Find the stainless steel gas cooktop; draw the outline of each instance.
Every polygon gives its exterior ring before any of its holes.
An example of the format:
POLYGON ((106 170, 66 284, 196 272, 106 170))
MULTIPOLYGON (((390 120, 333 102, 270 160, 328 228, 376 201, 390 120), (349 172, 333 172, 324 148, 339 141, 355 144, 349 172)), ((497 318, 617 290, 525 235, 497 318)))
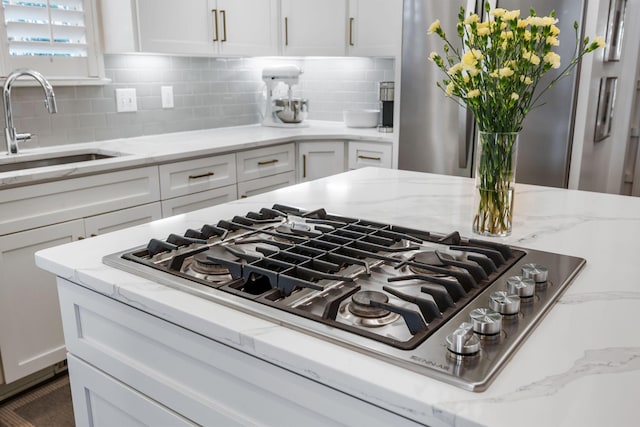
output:
POLYGON ((147 245, 106 256, 103 263, 316 336, 472 391, 483 391, 570 283, 586 260, 579 258, 509 246, 489 241, 461 237, 458 232, 438 233, 330 214, 323 209, 309 211, 281 205, 227 219, 219 220, 160 239, 152 239, 147 245))

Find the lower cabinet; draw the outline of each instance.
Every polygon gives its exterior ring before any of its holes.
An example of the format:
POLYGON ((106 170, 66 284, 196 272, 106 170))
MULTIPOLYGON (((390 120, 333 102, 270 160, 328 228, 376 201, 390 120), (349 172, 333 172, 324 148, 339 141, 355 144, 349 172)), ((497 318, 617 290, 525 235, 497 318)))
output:
POLYGON ((299 182, 304 182, 340 173, 346 171, 345 164, 344 141, 308 141, 308 142, 298 142, 298 178, 299 182))
MULTIPOLYGON (((170 322, 75 284, 65 279, 58 278, 61 309, 69 357, 69 368, 77 426, 149 425, 154 426, 196 424, 210 426, 301 426, 316 427, 334 425, 388 426, 417 426, 414 422, 332 388, 191 331, 176 324, 180 316, 170 322)), ((220 307, 211 303, 212 313, 220 307)))
POLYGON ((244 198, 285 187, 295 184, 296 182, 295 172, 288 172, 270 176, 263 178, 238 183, 238 193, 240 198, 244 198))
POLYGON ((348 146, 348 166, 349 170, 370 166, 386 168, 392 168, 392 148, 391 144, 380 142, 354 141, 349 141, 348 146))
POLYGON ((140 425, 157 426, 195 426, 196 424, 189 421, 172 411, 79 359, 71 355, 67 355, 68 369, 71 376, 71 386, 76 426, 108 427, 113 426, 136 426, 140 425))
POLYGON ((0 378, 4 377, 4 382, 9 383, 52 365, 65 359, 66 354, 54 277, 36 266, 34 256, 37 251, 102 233, 128 227, 161 218, 159 202, 108 213, 0 236, 0 354, 3 368, 0 378))
POLYGON ((161 201, 163 218, 205 208, 235 200, 237 199, 237 189, 235 184, 227 186, 197 193, 161 201))
POLYGON ((0 237, 0 344, 4 381, 9 383, 61 361, 65 358, 65 348, 54 276, 47 272, 36 267, 34 255, 39 250, 71 242, 84 236, 84 224, 82 219, 62 223, 0 237))

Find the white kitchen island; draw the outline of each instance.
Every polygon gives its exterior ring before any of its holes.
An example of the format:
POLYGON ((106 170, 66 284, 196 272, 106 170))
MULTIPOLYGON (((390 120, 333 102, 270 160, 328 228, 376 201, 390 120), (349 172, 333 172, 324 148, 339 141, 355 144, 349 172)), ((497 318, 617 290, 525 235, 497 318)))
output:
POLYGON ((522 185, 517 186, 513 234, 496 242, 585 258, 588 262, 565 293, 484 393, 469 392, 308 335, 104 265, 102 256, 146 244, 149 240, 278 203, 310 209, 322 207, 333 213, 439 232, 459 231, 463 236, 471 237, 473 182, 469 179, 385 169, 365 168, 38 252, 35 260, 40 267, 57 275, 77 425, 188 425, 192 423, 207 425, 344 425, 515 426, 636 426, 640 390, 640 336, 634 321, 640 310, 640 283, 637 279, 640 198, 522 185))

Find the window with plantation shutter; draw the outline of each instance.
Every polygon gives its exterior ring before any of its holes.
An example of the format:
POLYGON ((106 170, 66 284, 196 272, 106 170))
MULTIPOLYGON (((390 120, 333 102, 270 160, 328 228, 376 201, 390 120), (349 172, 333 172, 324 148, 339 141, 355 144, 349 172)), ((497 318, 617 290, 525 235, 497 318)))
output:
POLYGON ((101 61, 97 54, 94 30, 94 18, 95 0, 2 0, 2 23, 6 40, 2 47, 3 65, 2 74, 7 75, 12 69, 24 67, 36 69, 49 78, 75 78, 100 77, 101 61))

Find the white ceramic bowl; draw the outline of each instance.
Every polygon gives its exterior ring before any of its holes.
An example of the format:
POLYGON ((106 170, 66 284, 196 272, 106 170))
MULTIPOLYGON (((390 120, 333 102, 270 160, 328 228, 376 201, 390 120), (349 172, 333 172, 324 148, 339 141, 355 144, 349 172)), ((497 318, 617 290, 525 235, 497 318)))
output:
POLYGON ((366 128, 377 127, 379 120, 379 110, 369 109, 365 109, 361 110, 343 110, 343 118, 346 126, 353 128, 366 128))

